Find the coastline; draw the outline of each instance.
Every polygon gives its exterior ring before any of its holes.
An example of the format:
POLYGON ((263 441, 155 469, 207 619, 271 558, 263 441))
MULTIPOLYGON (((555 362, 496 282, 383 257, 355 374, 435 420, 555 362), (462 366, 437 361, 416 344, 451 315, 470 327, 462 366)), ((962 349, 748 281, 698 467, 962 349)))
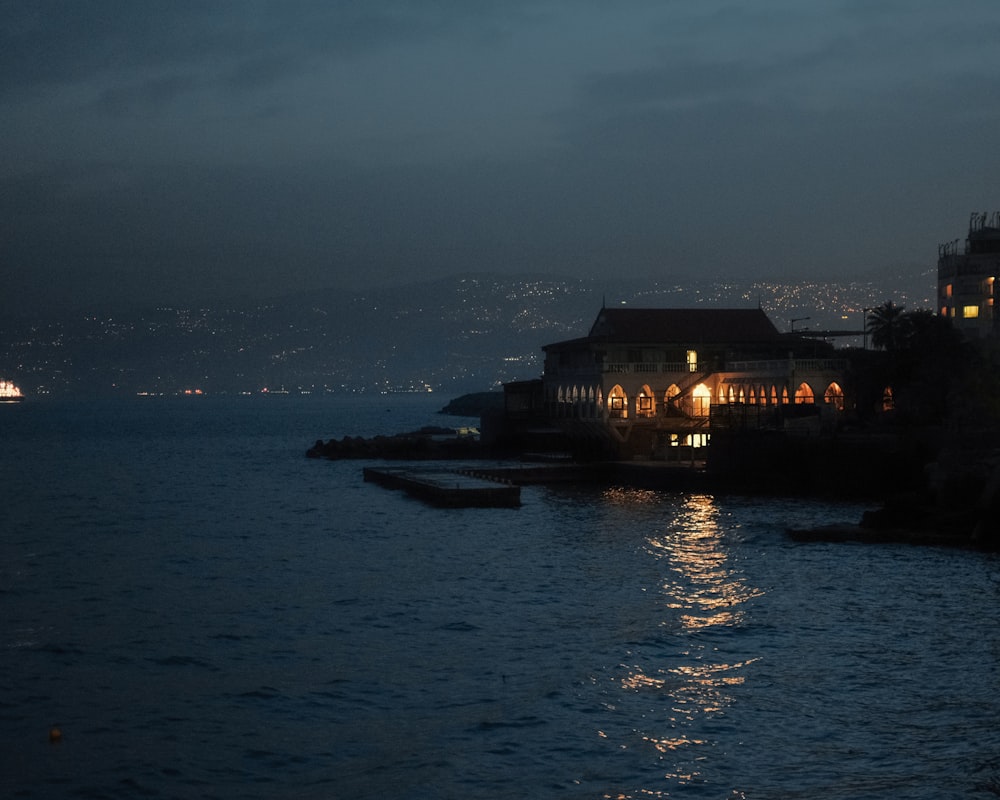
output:
POLYGON ((713 442, 707 459, 683 462, 642 459, 627 461, 574 459, 570 453, 502 451, 484 444, 474 431, 437 426, 429 426, 397 435, 319 440, 306 450, 306 457, 335 460, 438 461, 465 462, 451 471, 517 486, 544 484, 601 484, 667 491, 871 502, 873 507, 857 523, 787 530, 788 537, 797 542, 852 542, 957 547, 990 551, 1000 551, 1000 452, 985 447, 975 452, 957 445, 936 449, 929 441, 911 437, 845 437, 829 440, 782 437, 722 438, 713 442))

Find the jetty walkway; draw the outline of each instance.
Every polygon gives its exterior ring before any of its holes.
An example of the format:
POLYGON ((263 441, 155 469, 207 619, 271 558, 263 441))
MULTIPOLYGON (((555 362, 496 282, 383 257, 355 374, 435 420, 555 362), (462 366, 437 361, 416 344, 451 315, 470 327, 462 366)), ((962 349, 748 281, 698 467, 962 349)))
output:
POLYGON ((520 486, 459 471, 428 467, 384 468, 365 467, 363 471, 364 480, 392 489, 401 489, 412 496, 439 507, 502 507, 515 508, 520 506, 520 486))

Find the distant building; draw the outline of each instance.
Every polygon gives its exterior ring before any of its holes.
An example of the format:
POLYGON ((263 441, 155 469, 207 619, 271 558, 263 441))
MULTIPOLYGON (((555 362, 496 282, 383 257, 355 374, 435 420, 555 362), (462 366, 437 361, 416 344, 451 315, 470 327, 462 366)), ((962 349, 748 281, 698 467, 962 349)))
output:
POLYGON ((969 338, 980 338, 997 334, 998 322, 995 310, 995 286, 1000 273, 1000 211, 991 214, 975 212, 971 215, 968 235, 960 252, 959 239, 939 245, 938 272, 938 310, 940 315, 950 318, 956 328, 969 338))
POLYGON ((834 424, 845 406, 844 383, 846 361, 834 358, 833 345, 793 334, 781 334, 761 309, 646 309, 602 307, 587 336, 544 346, 545 366, 540 385, 511 384, 509 406, 542 406, 544 417, 578 442, 588 438, 602 441, 605 450, 624 458, 678 459, 681 451, 692 457, 695 449, 706 445, 713 429, 777 428, 809 433, 834 424))

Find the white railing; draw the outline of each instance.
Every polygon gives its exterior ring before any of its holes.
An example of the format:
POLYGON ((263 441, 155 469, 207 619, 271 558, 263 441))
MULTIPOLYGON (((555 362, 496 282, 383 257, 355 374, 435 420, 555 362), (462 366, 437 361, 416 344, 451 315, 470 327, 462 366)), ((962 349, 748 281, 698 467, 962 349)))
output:
POLYGON ((622 374, 657 373, 680 373, 697 372, 698 364, 690 364, 686 362, 666 362, 658 363, 636 362, 608 362, 603 365, 604 373, 622 374))
MULTIPOLYGON (((844 371, 847 367, 847 361, 843 359, 777 359, 779 360, 735 361, 726 363, 716 371, 723 372, 748 372, 785 374, 794 370, 811 372, 832 371, 844 371)), ((648 374, 652 373, 681 374, 698 372, 703 366, 684 362, 606 362, 599 368, 606 374, 648 374)), ((560 369, 557 373, 561 376, 593 374, 591 369, 560 369)))
POLYGON ((815 372, 820 371, 841 371, 847 369, 847 361, 843 359, 784 359, 780 360, 750 361, 738 361, 730 362, 720 371, 729 372, 790 372, 794 370, 815 372))

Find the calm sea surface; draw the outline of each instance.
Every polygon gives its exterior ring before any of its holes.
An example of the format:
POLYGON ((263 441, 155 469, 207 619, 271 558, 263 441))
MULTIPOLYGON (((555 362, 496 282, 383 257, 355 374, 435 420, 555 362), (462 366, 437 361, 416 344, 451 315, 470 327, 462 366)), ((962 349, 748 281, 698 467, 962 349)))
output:
POLYGON ((979 553, 894 546, 792 544, 782 535, 785 527, 858 520, 862 507, 814 502, 587 488, 525 488, 521 509, 439 510, 362 481, 360 462, 307 461, 303 452, 315 439, 403 431, 425 424, 468 424, 434 414, 443 398, 398 396, 348 400, 315 397, 139 399, 77 404, 37 401, 0 408, 0 797, 162 798, 977 798, 1000 773, 1000 559, 979 553))

